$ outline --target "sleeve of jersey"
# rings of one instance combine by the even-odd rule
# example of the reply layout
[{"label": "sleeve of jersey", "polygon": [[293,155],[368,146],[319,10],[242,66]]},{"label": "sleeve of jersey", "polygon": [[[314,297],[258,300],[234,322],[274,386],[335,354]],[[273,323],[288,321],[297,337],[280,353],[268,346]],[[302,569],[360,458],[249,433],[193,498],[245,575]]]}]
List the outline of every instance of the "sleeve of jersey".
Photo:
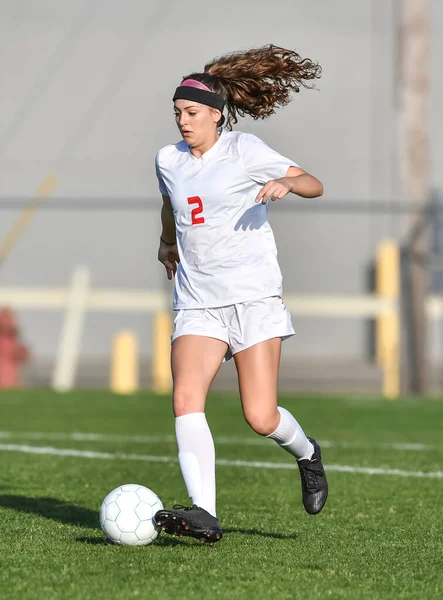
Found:
[{"label": "sleeve of jersey", "polygon": [[239,140],[239,148],[240,156],[248,176],[254,181],[259,184],[265,184],[268,180],[277,179],[285,176],[290,166],[298,167],[297,163],[281,155],[272,149],[255,135],[249,134],[243,134]]},{"label": "sleeve of jersey", "polygon": [[159,190],[162,195],[168,196],[169,194],[162,177],[159,165],[159,154],[157,153],[155,161],[156,174],[158,181],[159,186]]}]

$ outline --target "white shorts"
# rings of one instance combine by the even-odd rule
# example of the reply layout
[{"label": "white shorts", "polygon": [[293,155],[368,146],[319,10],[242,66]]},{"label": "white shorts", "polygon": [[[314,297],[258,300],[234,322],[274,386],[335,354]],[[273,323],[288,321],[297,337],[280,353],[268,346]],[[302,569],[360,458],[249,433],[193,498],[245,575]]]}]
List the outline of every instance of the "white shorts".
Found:
[{"label": "white shorts", "polygon": [[178,311],[174,321],[175,330],[171,338],[171,342],[183,335],[196,335],[214,338],[226,342],[229,347],[224,360],[230,360],[233,355],[254,345],[272,338],[279,337],[284,340],[295,334],[290,315],[282,299],[277,296],[241,303],[218,308],[184,309]]}]

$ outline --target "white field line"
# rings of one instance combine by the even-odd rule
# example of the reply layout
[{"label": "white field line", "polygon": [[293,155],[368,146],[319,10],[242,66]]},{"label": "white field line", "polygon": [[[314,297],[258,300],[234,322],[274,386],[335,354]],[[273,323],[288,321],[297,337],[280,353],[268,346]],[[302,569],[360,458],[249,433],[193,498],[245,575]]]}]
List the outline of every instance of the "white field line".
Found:
[{"label": "white field line", "polygon": [[[40,440],[67,441],[110,442],[126,442],[138,444],[160,443],[164,442],[171,443],[175,442],[175,437],[171,435],[127,435],[72,432],[26,432],[0,431],[0,439]],[[318,440],[322,448],[346,448],[375,449],[415,451],[443,450],[443,445],[435,445],[420,443],[367,443],[336,441]],[[274,442],[265,438],[243,438],[224,436],[215,438],[216,445],[249,446],[261,446],[273,444]]]},{"label": "white field line", "polygon": [[[157,463],[177,463],[175,457],[102,452],[97,452],[88,450],[66,449],[62,449],[50,447],[8,444],[0,444],[0,451],[34,454],[112,460],[124,460],[141,461]],[[354,474],[398,476],[411,478],[422,478],[443,479],[443,472],[406,471],[395,469],[371,468],[346,465],[324,465],[328,471],[344,472]],[[216,463],[220,466],[267,469],[286,470],[293,470],[298,469],[297,463],[281,463],[217,459]]]}]

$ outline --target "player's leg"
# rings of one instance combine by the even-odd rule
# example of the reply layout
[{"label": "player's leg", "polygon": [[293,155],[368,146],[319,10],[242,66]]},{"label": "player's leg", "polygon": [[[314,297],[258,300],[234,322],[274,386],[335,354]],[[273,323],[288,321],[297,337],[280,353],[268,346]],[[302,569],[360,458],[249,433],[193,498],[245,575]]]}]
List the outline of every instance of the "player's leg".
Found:
[{"label": "player's leg", "polygon": [[[321,460],[320,447],[315,440],[306,436],[301,426],[289,411],[277,405],[278,377],[281,349],[281,338],[291,334],[292,326],[288,313],[281,310],[281,304],[273,298],[257,303],[249,303],[240,307],[238,311],[238,320],[240,324],[241,338],[237,337],[232,348],[238,373],[239,387],[244,415],[250,426],[259,434],[273,439],[284,449],[297,459],[301,476],[303,503],[306,510],[312,514],[320,512],[326,501],[328,490],[326,478]],[[259,314],[266,309],[267,314]]]},{"label": "player's leg", "polygon": [[179,463],[188,492],[193,504],[198,505],[216,517],[215,480],[215,452],[213,439],[205,414],[206,397],[210,386],[220,367],[227,349],[227,344],[218,339],[194,335],[186,335],[176,338],[172,345],[171,361],[173,382],[173,406],[175,417],[175,428],[179,454]]},{"label": "player's leg", "polygon": [[213,543],[221,538],[222,533],[219,521],[216,517],[215,498],[216,489],[215,480],[215,452],[213,439],[204,412],[207,393],[212,382],[220,367],[227,349],[227,343],[219,339],[197,335],[181,335],[172,342],[171,362],[173,381],[173,406],[175,417],[175,425],[181,471],[192,503],[191,507],[176,506],[171,510],[161,510],[156,515],[156,521],[163,530],[174,535],[189,535]]},{"label": "player's leg", "polygon": [[314,451],[313,445],[304,433],[301,427],[292,415],[285,409],[278,406],[277,392],[278,388],[278,376],[281,347],[281,338],[273,338],[254,345],[235,354],[234,358],[237,369],[242,406],[245,419],[253,430],[259,434],[274,439],[286,450],[299,460],[310,459]]}]

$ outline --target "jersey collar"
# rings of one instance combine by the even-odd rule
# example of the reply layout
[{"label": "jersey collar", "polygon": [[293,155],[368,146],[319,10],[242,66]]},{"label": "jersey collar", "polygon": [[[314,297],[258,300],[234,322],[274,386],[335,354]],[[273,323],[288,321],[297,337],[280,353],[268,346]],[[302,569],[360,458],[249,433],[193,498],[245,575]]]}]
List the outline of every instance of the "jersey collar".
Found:
[{"label": "jersey collar", "polygon": [[216,152],[219,146],[222,139],[225,136],[226,132],[223,128],[219,137],[215,144],[199,158],[195,157],[191,152],[189,147],[187,144],[187,150],[189,155],[194,161],[204,163],[213,156]]}]

